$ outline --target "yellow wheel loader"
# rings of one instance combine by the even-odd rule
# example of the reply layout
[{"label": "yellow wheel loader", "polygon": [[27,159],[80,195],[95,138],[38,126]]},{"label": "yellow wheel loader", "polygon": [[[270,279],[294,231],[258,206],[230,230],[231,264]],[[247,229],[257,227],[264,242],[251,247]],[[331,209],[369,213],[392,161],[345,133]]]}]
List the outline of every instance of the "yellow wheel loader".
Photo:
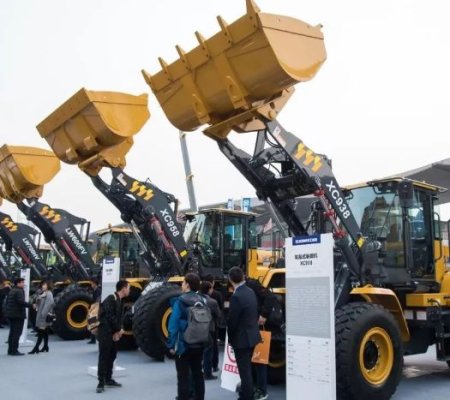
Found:
[{"label": "yellow wheel loader", "polygon": [[[88,335],[87,326],[87,313],[93,300],[90,287],[91,277],[98,273],[98,268],[90,256],[86,244],[90,223],[86,220],[73,215],[65,210],[53,208],[39,200],[43,193],[43,188],[59,171],[60,163],[52,152],[32,147],[3,145],[0,149],[0,196],[16,204],[30,222],[39,228],[50,247],[59,259],[58,263],[53,265],[51,273],[41,272],[40,279],[44,278],[53,280],[54,287],[56,320],[52,326],[53,331],[62,338],[67,340],[82,339]],[[16,239],[18,243],[23,242],[34,264],[39,265],[44,263],[40,254],[39,247],[32,247],[32,243],[25,237]],[[16,235],[26,227],[28,231],[34,228],[25,225],[11,234]],[[5,224],[3,230],[9,230]],[[16,250],[21,254],[21,249]]]},{"label": "yellow wheel loader", "polygon": [[[179,286],[186,272],[194,271],[200,275],[213,274],[228,297],[226,277],[228,269],[235,265],[249,265],[254,277],[263,280],[268,276],[268,267],[258,266],[253,214],[217,209],[204,210],[194,215],[186,215],[187,223],[184,237],[177,216],[177,201],[174,196],[161,190],[149,180],[144,181],[133,178],[124,172],[125,155],[132,145],[132,136],[137,133],[149,117],[146,96],[135,96],[114,92],[99,92],[82,89],[68,100],[37,126],[38,130],[62,161],[78,165],[90,178],[97,189],[120,211],[122,220],[128,223],[139,245],[138,251],[147,264],[149,274],[138,283],[139,276],[134,278],[133,285],[139,285],[142,293],[134,305],[133,330],[137,343],[146,354],[157,359],[164,359],[168,317],[171,313],[170,300],[180,293]],[[109,183],[98,174],[103,167],[111,171],[112,178]],[[102,251],[102,242],[108,242],[114,238],[114,232],[108,232],[100,241],[99,251]],[[120,254],[122,260],[127,254]],[[124,270],[122,276],[127,276]]]},{"label": "yellow wheel loader", "polygon": [[[391,398],[401,377],[404,355],[423,353],[435,344],[437,359],[450,363],[450,289],[449,250],[442,236],[440,219],[437,210],[439,198],[444,189],[430,184],[398,178],[373,181],[345,189],[338,184],[327,158],[316,153],[295,135],[285,130],[277,120],[278,113],[292,94],[294,85],[312,79],[327,59],[321,26],[313,26],[290,17],[262,13],[252,0],[247,0],[247,14],[229,25],[218,16],[220,31],[207,40],[197,32],[198,46],[188,52],[176,46],[179,58],[170,65],[160,58],[161,70],[153,75],[142,72],[170,122],[179,130],[192,131],[206,124],[205,134],[217,142],[219,149],[254,187],[259,198],[271,206],[295,236],[332,232],[335,239],[334,263],[335,289],[337,395],[340,400],[382,400]],[[240,133],[255,132],[255,150],[250,154],[234,145],[228,136],[232,130]],[[297,197],[314,195],[316,200],[307,224],[299,220],[294,212]]]}]

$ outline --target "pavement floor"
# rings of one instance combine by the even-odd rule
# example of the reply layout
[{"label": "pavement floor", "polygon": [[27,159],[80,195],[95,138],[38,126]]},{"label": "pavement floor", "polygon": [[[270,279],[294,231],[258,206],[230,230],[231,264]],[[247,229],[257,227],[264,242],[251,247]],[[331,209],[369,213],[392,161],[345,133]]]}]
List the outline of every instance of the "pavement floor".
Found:
[{"label": "pavement floor", "polygon": [[[119,353],[117,363],[126,369],[125,376],[116,379],[124,385],[121,389],[108,389],[102,394],[95,394],[96,379],[88,374],[88,367],[97,365],[97,345],[89,345],[84,341],[64,341],[52,335],[50,339],[50,352],[33,355],[26,355],[22,357],[11,357],[6,355],[7,349],[5,342],[9,329],[0,329],[0,399],[17,400],[61,400],[66,399],[89,400],[98,399],[102,396],[112,400],[117,399],[153,399],[157,400],[176,399],[176,383],[175,366],[173,361],[157,362],[153,361],[140,351],[123,351]],[[392,400],[442,400],[449,397],[450,389],[450,370],[445,363],[435,361],[434,347],[427,354],[405,358],[404,378]],[[206,382],[206,400],[227,400],[236,399],[236,394],[220,388],[220,380]],[[284,386],[269,386],[270,399],[277,400],[286,399],[286,391]],[[293,399],[308,400],[307,395],[301,396],[297,394]],[[22,352],[30,351],[31,347],[20,348]],[[30,332],[27,338],[35,339]]]}]

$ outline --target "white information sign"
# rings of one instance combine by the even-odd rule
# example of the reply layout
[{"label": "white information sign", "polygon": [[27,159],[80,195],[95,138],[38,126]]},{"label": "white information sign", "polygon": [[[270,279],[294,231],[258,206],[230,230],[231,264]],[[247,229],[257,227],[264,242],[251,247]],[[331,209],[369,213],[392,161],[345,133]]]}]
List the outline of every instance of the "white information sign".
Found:
[{"label": "white information sign", "polygon": [[238,384],[240,383],[240,377],[233,349],[230,345],[228,341],[228,335],[226,335],[223,360],[223,364],[221,376],[221,387],[230,391],[235,392]]},{"label": "white information sign", "polygon": [[286,348],[287,366],[286,370],[287,378],[287,400],[297,400],[300,393],[307,394],[308,400],[336,400],[334,305],[333,249],[334,241],[331,234],[314,236],[286,238],[286,311],[287,327]]},{"label": "white information sign", "polygon": [[116,283],[120,280],[120,258],[107,257],[103,260],[102,271],[102,293],[101,302],[108,296],[115,292],[115,287]]},{"label": "white information sign", "polygon": [[[25,297],[25,301],[29,303],[30,295],[29,297],[30,291],[30,286],[31,282],[30,275],[30,270],[29,268],[27,269],[21,269],[20,272],[20,277],[24,279],[25,283],[24,287]],[[27,308],[26,311],[26,320],[25,318],[22,334],[19,340],[20,345],[25,346],[29,345],[31,343],[32,345],[32,341],[27,340],[28,318],[29,314],[29,310]]]}]

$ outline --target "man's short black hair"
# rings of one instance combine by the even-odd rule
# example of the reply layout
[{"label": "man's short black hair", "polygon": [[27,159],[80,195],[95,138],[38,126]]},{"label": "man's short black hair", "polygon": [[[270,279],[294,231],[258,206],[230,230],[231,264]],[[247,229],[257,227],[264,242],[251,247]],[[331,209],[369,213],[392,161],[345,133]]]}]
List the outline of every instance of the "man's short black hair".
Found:
[{"label": "man's short black hair", "polygon": [[187,284],[189,284],[190,289],[195,292],[197,292],[200,288],[200,279],[198,275],[194,273],[190,273],[186,274],[184,279]]},{"label": "man's short black hair", "polygon": [[129,283],[125,280],[119,280],[116,284],[116,292],[118,292],[129,285]]},{"label": "man's short black hair", "polygon": [[20,277],[21,278],[16,278],[14,281],[14,285],[18,285],[20,283],[25,281],[25,279]]},{"label": "man's short black hair", "polygon": [[208,294],[211,288],[212,290],[212,286],[211,282],[205,280],[201,282],[200,287],[200,293],[204,294]]},{"label": "man's short black hair", "polygon": [[230,281],[236,284],[241,283],[243,280],[244,282],[244,274],[241,268],[236,266],[230,269],[228,274]]},{"label": "man's short black hair", "polygon": [[208,274],[203,277],[203,281],[207,281],[208,282],[213,283],[214,281],[215,280],[213,275],[212,274]]}]

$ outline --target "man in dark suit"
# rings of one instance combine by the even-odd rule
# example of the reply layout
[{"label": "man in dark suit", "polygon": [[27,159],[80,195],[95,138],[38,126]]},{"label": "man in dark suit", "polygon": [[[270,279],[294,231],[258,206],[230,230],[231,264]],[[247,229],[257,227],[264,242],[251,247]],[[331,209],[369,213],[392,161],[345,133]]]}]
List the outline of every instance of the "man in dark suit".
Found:
[{"label": "man in dark suit", "polygon": [[253,354],[254,348],[261,340],[258,323],[259,318],[257,298],[253,290],[246,286],[243,272],[241,268],[237,267],[232,267],[229,272],[229,280],[234,289],[234,293],[231,298],[227,322],[227,326],[229,342],[234,351],[241,380],[240,400],[253,400],[253,385],[251,360]]}]

